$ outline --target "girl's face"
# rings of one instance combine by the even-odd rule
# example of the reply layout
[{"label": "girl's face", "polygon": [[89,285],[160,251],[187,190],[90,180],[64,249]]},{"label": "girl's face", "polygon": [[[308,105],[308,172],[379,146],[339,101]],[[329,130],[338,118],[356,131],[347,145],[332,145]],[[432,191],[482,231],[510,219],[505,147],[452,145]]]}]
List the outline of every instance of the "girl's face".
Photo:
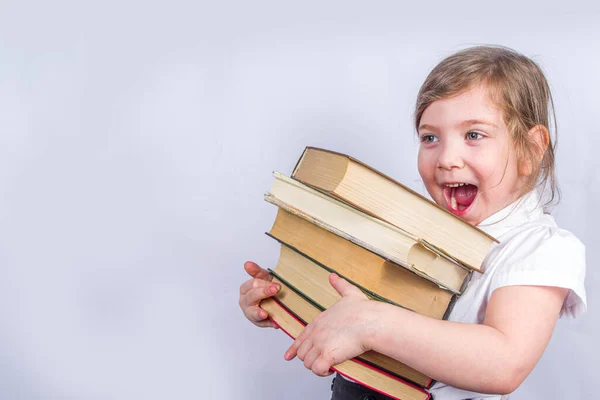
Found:
[{"label": "girl's face", "polygon": [[519,175],[515,149],[501,111],[492,103],[484,86],[478,86],[454,97],[438,100],[429,105],[422,115],[419,128],[419,135],[421,142],[418,155],[418,168],[427,190],[436,203],[473,225],[477,225],[485,219],[513,202],[517,199],[524,184],[524,177]]}]

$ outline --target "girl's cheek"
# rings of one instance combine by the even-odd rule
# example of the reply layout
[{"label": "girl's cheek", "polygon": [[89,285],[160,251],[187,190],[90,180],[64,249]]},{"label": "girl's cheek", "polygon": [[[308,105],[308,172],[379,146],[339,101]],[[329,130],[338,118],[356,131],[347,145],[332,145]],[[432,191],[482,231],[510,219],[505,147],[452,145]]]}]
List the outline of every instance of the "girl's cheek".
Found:
[{"label": "girl's cheek", "polygon": [[420,151],[418,155],[418,161],[417,159],[418,167],[418,171],[422,179],[427,179],[425,178],[432,174],[432,169],[431,165],[435,162],[431,158],[431,154],[428,154],[422,151]]}]

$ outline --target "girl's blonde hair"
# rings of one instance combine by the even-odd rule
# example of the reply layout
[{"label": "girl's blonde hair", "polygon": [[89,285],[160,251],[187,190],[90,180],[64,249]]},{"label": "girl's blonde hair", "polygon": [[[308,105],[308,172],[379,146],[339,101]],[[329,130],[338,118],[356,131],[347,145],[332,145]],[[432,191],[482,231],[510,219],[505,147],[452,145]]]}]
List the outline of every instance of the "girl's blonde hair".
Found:
[{"label": "girl's blonde hair", "polygon": [[[556,125],[553,100],[548,83],[539,65],[529,58],[509,48],[498,46],[477,46],[460,51],[442,60],[430,73],[421,87],[417,99],[415,111],[415,124],[417,131],[424,111],[433,101],[458,95],[478,85],[487,85],[491,100],[502,110],[504,119],[516,147],[518,162],[530,164],[532,172],[525,188],[527,192],[538,186],[545,188],[547,184],[550,196],[547,205],[560,197],[555,175],[555,154],[556,140],[552,140],[552,130],[556,139]],[[537,126],[544,126],[548,132],[547,138],[548,142],[546,148],[540,148],[539,143],[546,143],[546,137],[536,140],[529,135],[530,130]],[[540,129],[533,132],[546,136]],[[550,129],[551,121],[554,129]]]}]

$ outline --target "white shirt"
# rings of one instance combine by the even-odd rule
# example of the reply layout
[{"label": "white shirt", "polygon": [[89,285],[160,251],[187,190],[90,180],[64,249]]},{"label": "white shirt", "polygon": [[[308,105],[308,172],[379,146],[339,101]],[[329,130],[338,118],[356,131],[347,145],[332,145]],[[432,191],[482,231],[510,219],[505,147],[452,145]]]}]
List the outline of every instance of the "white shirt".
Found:
[{"label": "white shirt", "polygon": [[[464,293],[458,298],[448,319],[452,321],[479,324],[483,323],[488,302],[494,290],[501,287],[520,285],[551,286],[570,289],[563,304],[560,316],[573,318],[585,312],[587,307],[584,284],[585,272],[585,247],[572,233],[559,228],[551,215],[544,213],[536,192],[532,191],[514,203],[491,216],[477,226],[500,242],[493,244],[482,266],[484,274],[474,273]],[[475,399],[500,400],[502,396],[480,394],[454,388],[438,382],[430,390],[436,400],[452,400]]]}]

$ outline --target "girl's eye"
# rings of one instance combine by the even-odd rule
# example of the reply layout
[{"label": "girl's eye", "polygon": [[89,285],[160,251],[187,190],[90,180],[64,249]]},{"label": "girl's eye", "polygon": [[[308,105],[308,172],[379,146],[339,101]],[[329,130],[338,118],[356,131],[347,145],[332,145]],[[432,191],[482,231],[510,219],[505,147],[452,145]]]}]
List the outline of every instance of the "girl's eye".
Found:
[{"label": "girl's eye", "polygon": [[477,132],[474,132],[472,131],[467,133],[467,139],[472,140],[477,140],[483,138],[483,135]]},{"label": "girl's eye", "polygon": [[434,135],[422,135],[421,138],[421,142],[426,143],[432,143],[438,140]]}]

